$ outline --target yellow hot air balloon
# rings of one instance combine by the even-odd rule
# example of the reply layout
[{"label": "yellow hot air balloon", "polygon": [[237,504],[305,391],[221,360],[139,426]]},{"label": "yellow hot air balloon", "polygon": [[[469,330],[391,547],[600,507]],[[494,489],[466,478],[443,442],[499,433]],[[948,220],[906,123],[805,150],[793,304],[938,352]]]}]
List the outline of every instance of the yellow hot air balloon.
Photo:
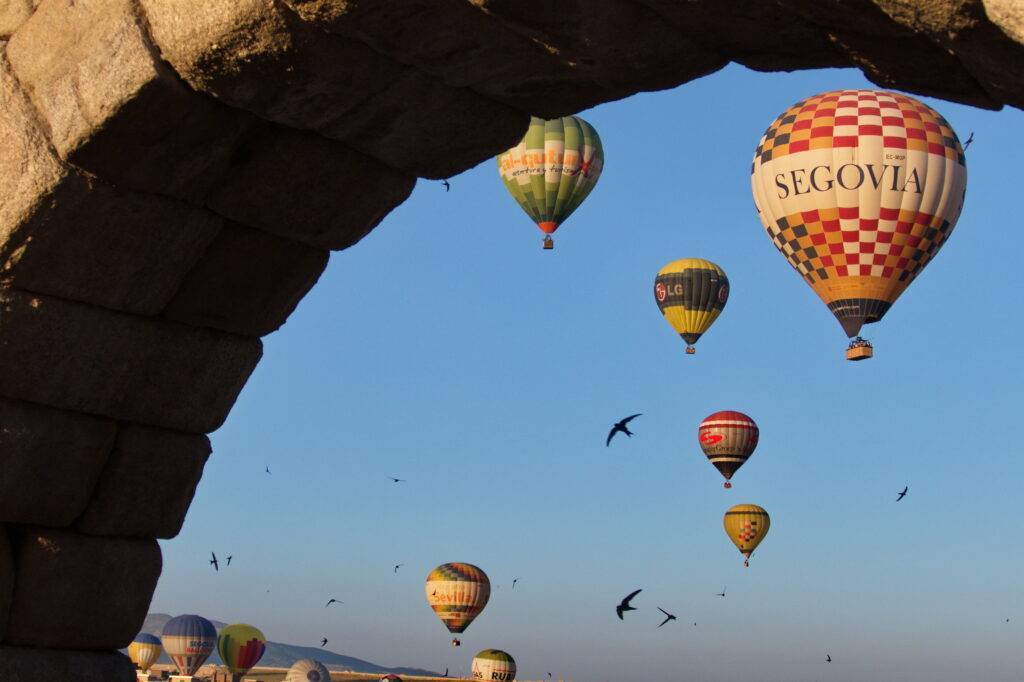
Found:
[{"label": "yellow hot air balloon", "polygon": [[723,522],[726,533],[745,558],[744,566],[749,566],[749,557],[764,538],[770,527],[770,519],[766,510],[759,506],[751,504],[740,504],[732,507],[725,513]]},{"label": "yellow hot air balloon", "polygon": [[246,674],[261,659],[266,647],[266,638],[260,630],[248,624],[234,624],[224,627],[218,636],[217,649],[222,660],[236,679]]},{"label": "yellow hot air balloon", "polygon": [[729,284],[726,274],[718,265],[706,260],[694,258],[686,258],[669,263],[660,270],[655,278],[654,291],[656,303],[667,321],[686,343],[686,354],[695,353],[693,345],[718,317],[728,300]]},{"label": "yellow hot air balloon", "polygon": [[[462,633],[480,613],[487,604],[490,594],[490,584],[487,575],[479,568],[471,564],[463,563],[447,563],[434,569],[426,579],[425,590],[428,603],[452,634]],[[452,642],[453,646],[459,646],[459,638],[454,638]]]},{"label": "yellow hot air balloon", "polygon": [[502,179],[507,189],[522,209],[545,234],[543,249],[553,249],[553,241],[550,235],[580,206],[596,185],[603,169],[604,157],[600,138],[592,126],[579,117],[570,116],[549,120],[532,117],[528,130],[519,144],[497,157],[497,164]]},{"label": "yellow hot air balloon", "polygon": [[963,148],[949,123],[931,108],[915,99],[898,93],[870,90],[839,90],[812,96],[793,105],[771,124],[757,147],[752,164],[752,192],[760,218],[774,244],[834,314],[852,341],[846,356],[853,361],[872,357],[872,346],[858,336],[863,324],[878,322],[949,238],[961,213],[966,189],[966,168]]},{"label": "yellow hot air balloon", "polygon": [[163,650],[160,638],[154,635],[147,633],[140,633],[128,647],[128,654],[130,659],[137,667],[140,671],[145,672],[158,660]]}]

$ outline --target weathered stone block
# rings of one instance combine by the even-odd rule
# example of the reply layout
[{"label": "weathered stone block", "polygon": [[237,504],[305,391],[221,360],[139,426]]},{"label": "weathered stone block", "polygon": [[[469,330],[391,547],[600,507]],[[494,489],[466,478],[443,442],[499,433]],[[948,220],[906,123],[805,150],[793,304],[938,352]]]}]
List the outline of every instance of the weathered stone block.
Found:
[{"label": "weathered stone block", "polygon": [[0,398],[0,521],[7,523],[36,524],[52,527],[69,526],[85,509],[113,446],[116,429],[114,422],[80,414]]},{"label": "weathered stone block", "polygon": [[143,623],[162,565],[160,549],[156,541],[86,536],[68,531],[31,527],[21,531],[14,543],[16,579],[5,642],[15,645],[94,650],[111,650],[128,646]]},{"label": "weathered stone block", "polygon": [[39,0],[0,0],[0,39],[7,38],[23,23],[26,21],[33,11]]},{"label": "weathered stone block", "polygon": [[262,353],[259,340],[147,318],[138,317],[13,290],[0,290],[0,387],[1,395],[51,406],[194,433],[214,431],[222,422]]},{"label": "weathered stone block", "polygon": [[136,682],[134,667],[126,656],[117,652],[96,652],[52,650],[6,646],[0,646],[0,680],[10,682]]},{"label": "weathered stone block", "polygon": [[222,224],[215,215],[162,197],[118,190],[63,163],[52,151],[30,103],[18,89],[5,59],[0,55],[0,185],[0,275],[3,285],[141,314],[156,314],[165,307],[183,278]]},{"label": "weathered stone block", "polygon": [[256,123],[252,118],[233,111],[191,91],[160,59],[151,46],[136,4],[131,0],[43,0],[34,14],[13,35],[6,50],[14,72],[46,122],[50,140],[61,157],[120,186],[191,199],[202,196],[212,182],[224,172],[238,138]]},{"label": "weathered stone block", "polygon": [[118,431],[116,443],[85,511],[76,524],[76,529],[86,534],[144,538],[151,537],[166,539],[175,537],[180,530],[211,450],[207,436],[181,433],[126,424]]},{"label": "weathered stone block", "polygon": [[[269,0],[209,0],[198,14],[191,0],[142,0],[152,33],[165,59],[197,90],[208,93],[229,104],[288,126],[312,130],[347,143],[396,167],[426,177],[448,177],[499,151],[509,136],[506,131],[525,128],[522,114],[467,90],[452,88],[422,72],[414,71],[387,58],[361,42],[328,33],[301,20],[283,4]],[[487,121],[487,126],[470,126],[491,129],[494,142],[480,147],[481,132],[467,134],[465,124],[471,115],[474,122]],[[409,101],[417,101],[420,106],[408,107]]]},{"label": "weathered stone block", "polygon": [[338,250],[353,245],[373,228],[394,208],[407,198],[415,185],[415,176],[396,171],[372,158],[341,144],[312,133],[275,126],[248,141],[233,157],[231,172],[207,199],[207,204],[219,214],[246,225],[317,247]]},{"label": "weathered stone block", "polygon": [[[0,641],[3,641],[9,617],[11,603],[13,596],[14,582],[15,578],[13,556],[6,528],[0,524]],[[3,670],[2,664],[0,664],[0,679],[9,679],[2,674]]]},{"label": "weathered stone block", "polygon": [[247,336],[262,336],[279,328],[318,279],[328,262],[329,252],[237,224],[228,223],[187,278],[165,312],[167,318],[187,324],[213,328]]}]

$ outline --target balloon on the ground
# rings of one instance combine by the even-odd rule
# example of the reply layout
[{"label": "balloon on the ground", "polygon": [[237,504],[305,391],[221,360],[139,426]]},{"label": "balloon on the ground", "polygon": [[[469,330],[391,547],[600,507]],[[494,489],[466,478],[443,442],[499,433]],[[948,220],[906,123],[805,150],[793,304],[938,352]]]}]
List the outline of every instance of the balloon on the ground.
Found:
[{"label": "balloon on the ground", "polygon": [[701,422],[698,429],[698,441],[706,457],[716,467],[726,480],[725,487],[731,489],[731,478],[753,453],[758,443],[759,429],[753,419],[743,413],[735,411],[721,411],[710,415]]},{"label": "balloon on the ground", "polygon": [[162,646],[160,638],[154,635],[147,633],[139,633],[128,647],[128,654],[130,659],[140,671],[146,672],[158,660],[162,652]]},{"label": "balloon on the ground", "polygon": [[694,258],[686,258],[668,263],[657,274],[654,285],[654,296],[660,311],[675,331],[686,343],[686,354],[695,353],[693,345],[711,326],[723,310],[729,296],[729,283],[726,274],[718,265],[706,260]]},{"label": "balloon on the ground", "polygon": [[425,585],[425,592],[428,603],[451,633],[463,633],[488,603],[490,593],[490,583],[486,574],[479,568],[471,564],[463,563],[448,563],[437,567],[428,575]]},{"label": "balloon on the ground", "polygon": [[514,147],[497,157],[497,165],[505,186],[522,209],[545,234],[544,248],[551,249],[553,244],[550,236],[583,202],[595,186],[602,172],[604,161],[603,150],[599,136],[591,125],[579,117],[570,116],[551,120],[533,117],[524,138]]},{"label": "balloon on the ground", "polygon": [[766,510],[759,506],[751,504],[740,504],[732,507],[725,513],[723,522],[726,533],[745,558],[745,565],[749,565],[749,559],[751,555],[764,538],[770,528],[770,519]]},{"label": "balloon on the ground", "polygon": [[402,679],[398,676],[394,674],[388,674],[380,678],[380,682],[402,682]]},{"label": "balloon on the ground", "polygon": [[330,682],[331,679],[329,671],[323,663],[312,659],[300,659],[294,663],[288,671],[286,676],[284,682]]},{"label": "balloon on the ground", "polygon": [[516,665],[514,659],[506,652],[495,649],[487,649],[478,653],[472,662],[471,672],[474,680],[506,682],[510,682],[516,678]]},{"label": "balloon on the ground", "polygon": [[244,675],[258,662],[263,655],[266,647],[266,639],[260,630],[250,625],[244,624],[234,624],[225,627],[221,632],[218,638],[217,645],[218,652],[223,662],[233,674]]},{"label": "balloon on the ground", "polygon": [[165,624],[161,638],[165,650],[181,675],[193,675],[203,664],[215,648],[217,641],[217,633],[211,622],[199,615],[180,615],[170,620]]},{"label": "balloon on the ground", "polygon": [[[879,321],[947,241],[962,211],[967,177],[963,147],[950,124],[929,106],[903,94],[871,90],[836,90],[801,100],[781,114],[768,128],[757,147],[752,164],[752,191],[759,217],[773,243],[834,314],[848,337],[857,337],[863,324]],[[870,358],[870,352],[850,353],[850,359]]]}]

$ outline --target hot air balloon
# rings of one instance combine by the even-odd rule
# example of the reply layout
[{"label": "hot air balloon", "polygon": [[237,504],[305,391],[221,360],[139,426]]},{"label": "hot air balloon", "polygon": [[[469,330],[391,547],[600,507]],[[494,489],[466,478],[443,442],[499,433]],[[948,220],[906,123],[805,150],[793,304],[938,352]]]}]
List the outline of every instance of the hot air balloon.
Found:
[{"label": "hot air balloon", "polygon": [[753,419],[743,413],[734,411],[721,411],[710,415],[702,421],[698,429],[698,438],[701,448],[708,459],[726,479],[723,487],[732,488],[730,480],[734,473],[745,463],[755,450],[759,437],[759,429]]},{"label": "hot air balloon", "polygon": [[217,650],[222,660],[235,678],[239,678],[247,673],[260,659],[264,655],[266,639],[260,630],[250,625],[244,624],[234,624],[226,627],[221,631],[217,641]]},{"label": "hot air balloon", "polygon": [[749,566],[749,560],[750,556],[766,535],[770,527],[770,519],[768,513],[759,506],[751,504],[740,504],[732,507],[725,513],[723,521],[726,533],[745,558],[744,566]]},{"label": "hot air balloon", "polygon": [[724,308],[729,294],[729,283],[726,274],[718,265],[704,259],[686,258],[669,263],[660,270],[655,278],[654,291],[656,303],[667,321],[686,343],[686,354],[692,354],[696,351],[693,346],[714,322]]},{"label": "hot air balloon", "polygon": [[[464,632],[486,605],[490,595],[490,584],[487,575],[478,567],[465,563],[448,563],[437,567],[427,577],[425,587],[426,597],[429,604],[451,633],[455,634]],[[458,638],[453,638],[453,646],[459,646]]]},{"label": "hot air balloon", "polygon": [[572,116],[549,120],[532,117],[528,130],[519,144],[497,157],[497,165],[505,186],[520,206],[545,234],[543,249],[553,249],[553,241],[550,235],[578,208],[595,186],[601,174],[604,162],[602,145],[596,130],[580,117]]},{"label": "hot air balloon", "polygon": [[402,679],[398,676],[394,674],[388,674],[380,678],[380,682],[402,682]]},{"label": "hot air balloon", "polygon": [[477,680],[510,682],[516,678],[516,665],[514,660],[508,653],[495,649],[489,649],[479,652],[473,660],[471,668],[473,679]]},{"label": "hot air balloon", "polygon": [[952,126],[929,106],[899,93],[869,90],[839,90],[816,95],[796,103],[772,122],[756,149],[752,165],[752,190],[759,216],[772,241],[838,319],[847,336],[853,338],[846,355],[853,361],[872,357],[871,345],[858,336],[863,324],[877,322],[941,248],[954,229],[962,209],[966,187],[965,153]]},{"label": "hot air balloon", "polygon": [[197,615],[182,615],[171,619],[165,624],[161,638],[164,648],[181,675],[193,675],[201,667],[217,644],[217,632],[209,620]]},{"label": "hot air balloon", "polygon": [[158,660],[162,652],[162,646],[160,638],[154,635],[147,633],[139,633],[128,647],[128,655],[130,659],[140,671],[145,672]]},{"label": "hot air balloon", "polygon": [[321,662],[310,659],[300,659],[293,664],[286,675],[284,682],[330,682],[331,678],[328,670]]}]

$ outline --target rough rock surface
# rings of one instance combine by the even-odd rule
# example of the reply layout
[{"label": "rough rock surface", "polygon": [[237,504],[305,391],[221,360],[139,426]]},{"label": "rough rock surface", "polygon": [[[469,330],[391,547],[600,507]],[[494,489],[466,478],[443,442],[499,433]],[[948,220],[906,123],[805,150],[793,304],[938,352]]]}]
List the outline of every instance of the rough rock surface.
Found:
[{"label": "rough rock surface", "polygon": [[86,536],[68,531],[29,527],[19,532],[20,537],[13,540],[16,576],[10,615],[4,641],[13,645],[92,650],[113,650],[128,646],[143,624],[162,564],[160,549],[155,540],[140,540]]},{"label": "rough rock surface", "polygon": [[51,650],[0,645],[0,680],[10,682],[136,682],[134,667],[126,655],[116,652],[96,652]]},{"label": "rough rock surface", "polygon": [[64,527],[70,525],[86,508],[113,446],[116,429],[114,421],[0,398],[0,522]]},{"label": "rough rock surface", "polygon": [[[0,680],[69,679],[132,679],[123,656],[66,652],[71,648],[109,649],[126,643],[139,625],[160,570],[154,538],[177,534],[210,450],[204,434],[220,425],[261,354],[259,337],[278,328],[317,279],[330,251],[355,244],[411,193],[416,177],[445,178],[490,157],[519,138],[530,114],[553,117],[639,92],[670,87],[713,72],[731,61],[764,71],[856,66],[878,85],[990,108],[1024,105],[1024,2],[1013,0],[313,0],[0,0],[0,367],[0,521],[34,525],[8,527],[14,550],[0,542],[0,640],[54,648],[54,652],[0,647]],[[15,585],[6,634],[4,599]],[[46,530],[72,523],[78,532]],[[149,476],[146,496],[134,491]],[[60,493],[41,499],[40,487]]]},{"label": "rough rock surface", "polygon": [[180,530],[211,450],[207,436],[182,433],[127,424],[118,431],[116,442],[88,506],[75,526],[78,531],[94,535],[166,539],[175,537]]}]

